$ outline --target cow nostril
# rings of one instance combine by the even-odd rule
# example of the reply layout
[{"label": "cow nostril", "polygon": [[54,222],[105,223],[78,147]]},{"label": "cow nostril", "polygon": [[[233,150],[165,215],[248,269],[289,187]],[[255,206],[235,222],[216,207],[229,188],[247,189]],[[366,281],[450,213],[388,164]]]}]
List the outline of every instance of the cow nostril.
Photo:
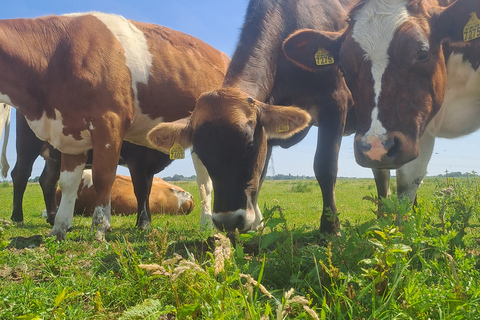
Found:
[{"label": "cow nostril", "polygon": [[357,147],[360,152],[363,153],[368,152],[371,148],[371,144],[364,141],[358,141],[357,143]]},{"label": "cow nostril", "polygon": [[385,149],[388,150],[387,153],[387,157],[392,158],[396,158],[399,153],[401,145],[401,140],[396,137],[394,137],[390,139],[385,143]]}]

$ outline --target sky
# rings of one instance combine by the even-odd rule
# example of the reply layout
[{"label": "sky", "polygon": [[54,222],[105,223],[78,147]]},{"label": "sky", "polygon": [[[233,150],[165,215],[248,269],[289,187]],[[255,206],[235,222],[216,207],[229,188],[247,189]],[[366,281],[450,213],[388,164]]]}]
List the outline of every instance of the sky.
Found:
[{"label": "sky", "polygon": [[[231,56],[233,55],[243,22],[248,0],[157,0],[153,1],[141,0],[132,1],[120,0],[41,0],[16,0],[14,1],[3,1],[0,19],[21,18],[31,18],[53,14],[96,11],[119,14],[128,19],[162,25],[195,36]],[[448,172],[480,172],[480,132],[465,137],[451,140],[437,139],[433,155],[428,167],[428,175],[436,175]],[[285,174],[314,176],[313,162],[316,146],[317,130],[314,126],[303,141],[288,149],[274,148],[269,174],[274,170],[276,174]],[[353,150],[353,135],[343,138],[339,159],[338,177],[372,178],[371,169],[362,168],[355,162]],[[157,176],[162,177],[177,175],[191,176],[195,174],[189,151],[187,151],[185,159],[175,161]],[[12,169],[16,161],[15,140],[15,112],[12,112],[10,138],[7,150],[7,158]],[[44,159],[39,157],[33,167],[32,177],[40,175],[44,165]],[[127,168],[118,167],[117,174],[129,175]],[[9,170],[8,179],[11,179]]]}]

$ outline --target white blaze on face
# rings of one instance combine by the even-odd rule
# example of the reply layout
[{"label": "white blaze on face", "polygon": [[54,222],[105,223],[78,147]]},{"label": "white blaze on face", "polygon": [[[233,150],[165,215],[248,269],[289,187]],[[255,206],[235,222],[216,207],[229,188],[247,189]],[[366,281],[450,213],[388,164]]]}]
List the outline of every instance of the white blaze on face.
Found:
[{"label": "white blaze on face", "polygon": [[395,31],[400,25],[408,20],[408,13],[406,7],[407,1],[403,0],[370,0],[354,17],[355,23],[352,36],[353,38],[365,52],[364,58],[372,63],[372,74],[374,85],[375,106],[372,112],[372,120],[371,127],[365,135],[364,139],[371,137],[383,139],[386,131],[382,124],[378,118],[378,103],[381,92],[382,78],[389,62],[388,49],[393,38]]}]

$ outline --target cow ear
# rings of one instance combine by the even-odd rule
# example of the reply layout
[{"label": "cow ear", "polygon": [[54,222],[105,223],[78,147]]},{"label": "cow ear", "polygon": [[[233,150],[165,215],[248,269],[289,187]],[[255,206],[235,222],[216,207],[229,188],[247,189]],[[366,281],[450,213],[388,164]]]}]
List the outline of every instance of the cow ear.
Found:
[{"label": "cow ear", "polygon": [[259,108],[259,121],[264,128],[269,139],[287,139],[306,128],[310,125],[311,117],[308,112],[297,107],[290,107],[262,104]]},{"label": "cow ear", "polygon": [[476,41],[480,41],[480,0],[459,0],[454,3],[437,14],[433,16],[432,27],[433,40],[439,42],[445,39],[456,42],[464,42],[476,40]]},{"label": "cow ear", "polygon": [[150,143],[156,148],[164,153],[168,153],[174,144],[177,143],[185,149],[192,147],[192,140],[193,130],[192,130],[190,117],[189,117],[172,122],[160,123],[147,134],[147,138]]},{"label": "cow ear", "polygon": [[337,63],[339,56],[340,48],[344,38],[344,32],[324,32],[308,29],[302,29],[304,30],[299,30],[290,35],[283,43],[283,51],[286,57],[295,64],[308,71],[313,72],[318,71],[327,66]]}]

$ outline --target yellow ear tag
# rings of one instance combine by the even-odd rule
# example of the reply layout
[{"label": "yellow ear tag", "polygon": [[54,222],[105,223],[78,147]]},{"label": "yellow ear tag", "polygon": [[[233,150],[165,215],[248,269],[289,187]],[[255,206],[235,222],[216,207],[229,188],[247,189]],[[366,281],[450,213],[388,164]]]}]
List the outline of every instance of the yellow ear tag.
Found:
[{"label": "yellow ear tag", "polygon": [[289,129],[289,124],[287,123],[286,123],[279,125],[276,129],[277,133],[280,133],[287,132],[291,129]]},{"label": "yellow ear tag", "polygon": [[171,148],[169,153],[170,157],[171,160],[182,159],[186,158],[185,157],[185,151],[183,147],[179,144],[175,142],[173,146]]},{"label": "yellow ear tag", "polygon": [[470,41],[472,40],[480,37],[480,21],[477,16],[478,15],[474,12],[473,12],[470,19],[465,26],[463,30],[464,41]]},{"label": "yellow ear tag", "polygon": [[320,48],[319,48],[315,55],[315,59],[316,65],[320,66],[325,65],[329,65],[334,63],[334,59],[330,52],[324,49]]}]

